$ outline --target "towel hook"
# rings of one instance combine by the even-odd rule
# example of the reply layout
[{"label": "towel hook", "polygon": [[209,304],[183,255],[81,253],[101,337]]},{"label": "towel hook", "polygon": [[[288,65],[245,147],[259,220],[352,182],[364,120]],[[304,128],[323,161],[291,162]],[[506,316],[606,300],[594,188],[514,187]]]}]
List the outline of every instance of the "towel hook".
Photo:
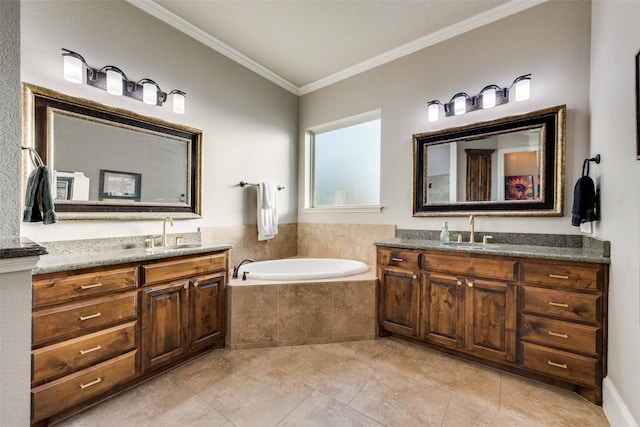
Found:
[{"label": "towel hook", "polygon": [[[600,164],[601,158],[600,154],[596,154],[594,157],[585,159],[583,164],[582,175],[583,176],[587,176],[589,175],[589,166],[590,162],[595,162],[596,164]],[[586,175],[585,174],[585,167],[586,169]]]}]

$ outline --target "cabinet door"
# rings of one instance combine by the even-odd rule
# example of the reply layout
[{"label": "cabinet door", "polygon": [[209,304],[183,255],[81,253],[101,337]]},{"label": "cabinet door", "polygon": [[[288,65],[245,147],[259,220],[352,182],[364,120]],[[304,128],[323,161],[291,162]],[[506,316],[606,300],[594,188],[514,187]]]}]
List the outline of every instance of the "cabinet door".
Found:
[{"label": "cabinet door", "polygon": [[466,280],[465,311],[465,348],[477,355],[484,358],[499,361],[515,361],[516,332],[517,312],[515,284],[469,278]]},{"label": "cabinet door", "polygon": [[464,280],[453,275],[429,273],[425,275],[423,294],[423,318],[422,337],[427,340],[440,345],[452,348],[462,348],[464,329],[463,317],[464,313]]},{"label": "cabinet door", "polygon": [[188,303],[189,281],[179,281],[147,288],[142,291],[143,304],[142,319],[143,330],[142,335],[142,368],[145,372],[167,363],[184,354],[188,351],[187,325],[188,321]]},{"label": "cabinet door", "polygon": [[205,347],[212,344],[223,336],[224,328],[224,304],[225,282],[226,274],[223,272],[212,275],[199,277],[191,281],[192,285],[190,292],[190,298],[192,322],[190,327],[192,348],[195,349]]},{"label": "cabinet door", "polygon": [[388,331],[408,336],[417,337],[419,298],[419,273],[414,271],[394,268],[381,268],[380,293],[380,308],[379,319],[381,327]]}]

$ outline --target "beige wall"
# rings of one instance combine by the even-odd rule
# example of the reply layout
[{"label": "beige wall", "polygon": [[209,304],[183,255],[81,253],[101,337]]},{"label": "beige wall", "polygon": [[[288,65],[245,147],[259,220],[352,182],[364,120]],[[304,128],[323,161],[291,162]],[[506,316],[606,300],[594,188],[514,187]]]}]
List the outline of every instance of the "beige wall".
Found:
[{"label": "beige wall", "polygon": [[605,387],[604,406],[612,426],[634,425],[629,417],[633,417],[636,425],[640,424],[640,201],[640,161],[635,159],[636,154],[635,81],[635,56],[640,48],[640,27],[637,20],[640,15],[640,2],[624,1],[619,2],[595,1],[593,5],[591,50],[591,154],[601,153],[602,161],[592,174],[601,189],[602,221],[596,223],[595,235],[611,241],[611,259],[609,305],[609,343],[608,378],[630,412],[627,418],[611,418],[617,414],[615,406],[615,393]]},{"label": "beige wall", "polygon": [[[570,224],[571,197],[575,182],[580,175],[582,159],[588,154],[589,122],[589,57],[590,3],[581,1],[553,1],[535,7],[425,49],[300,98],[299,137],[303,142],[304,129],[348,116],[380,108],[382,112],[382,140],[381,203],[384,207],[381,213],[351,213],[335,214],[305,213],[299,204],[299,222],[396,224],[399,228],[439,229],[443,218],[412,218],[411,213],[412,166],[412,134],[487,120],[567,103],[568,113],[565,217],[556,218],[477,218],[476,231],[520,232],[524,229],[544,233],[578,233]],[[433,99],[447,100],[460,90],[475,95],[487,84],[509,85],[515,77],[532,72],[532,97],[524,102],[514,102],[484,111],[478,111],[461,116],[444,118],[437,122],[427,122],[426,102]],[[467,219],[458,217],[448,219],[451,230],[468,229]],[[304,170],[304,148],[300,142],[299,170]],[[299,176],[299,200],[303,199],[304,175]]]},{"label": "beige wall", "polygon": [[[280,223],[295,223],[297,219],[297,97],[292,94],[145,13],[124,1],[31,1],[22,2],[22,44],[21,48],[22,80],[68,94],[203,130],[203,219],[176,222],[173,232],[194,232],[198,227],[251,224],[256,224],[256,197],[254,188],[239,188],[238,183],[243,180],[255,182],[267,179],[287,188],[278,194]],[[62,47],[80,52],[91,66],[115,65],[121,68],[130,79],[153,78],[165,92],[177,88],[187,92],[187,112],[184,116],[172,114],[170,103],[161,108],[147,105],[125,97],[115,97],[89,86],[70,83],[62,79],[62,60],[61,51]],[[37,241],[47,241],[160,233],[159,221],[106,222],[86,221],[68,221],[46,226],[39,223],[21,225],[21,234]]]}]

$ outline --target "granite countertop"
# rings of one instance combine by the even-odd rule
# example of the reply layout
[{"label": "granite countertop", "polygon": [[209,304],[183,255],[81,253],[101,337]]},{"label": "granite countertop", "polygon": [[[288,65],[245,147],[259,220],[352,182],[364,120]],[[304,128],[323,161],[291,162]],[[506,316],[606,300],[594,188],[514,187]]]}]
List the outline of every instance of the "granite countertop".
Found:
[{"label": "granite countertop", "polygon": [[136,236],[123,238],[94,239],[43,243],[49,250],[49,255],[42,256],[32,272],[33,275],[104,266],[147,261],[187,255],[194,255],[231,249],[232,245],[228,244],[208,243],[201,243],[199,233],[183,233],[178,236],[183,237],[184,243],[177,246],[146,248],[144,239],[151,236]]},{"label": "granite countertop", "polygon": [[15,238],[0,238],[0,259],[5,259],[27,257],[43,255],[49,253],[46,247],[23,237],[17,237]]},{"label": "granite countertop", "polygon": [[394,239],[373,242],[377,246],[384,246],[409,249],[418,249],[440,251],[459,252],[477,254],[486,254],[530,258],[587,262],[592,262],[606,264],[610,264],[610,257],[599,247],[566,247],[508,244],[498,243],[477,243],[471,244],[467,242],[442,244],[437,240],[411,239],[399,237]]}]

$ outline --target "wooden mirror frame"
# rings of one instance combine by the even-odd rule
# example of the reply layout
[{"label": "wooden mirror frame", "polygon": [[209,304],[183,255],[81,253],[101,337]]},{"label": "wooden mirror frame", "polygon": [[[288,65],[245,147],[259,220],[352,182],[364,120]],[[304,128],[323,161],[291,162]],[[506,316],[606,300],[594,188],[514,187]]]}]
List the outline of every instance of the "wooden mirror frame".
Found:
[{"label": "wooden mirror frame", "polygon": [[[54,109],[95,120],[111,123],[115,126],[124,126],[144,132],[157,134],[188,141],[187,164],[187,204],[147,202],[113,201],[107,203],[99,201],[54,201],[55,209],[59,219],[119,219],[126,220],[162,218],[169,215],[175,219],[201,218],[201,153],[202,131],[192,128],[137,114],[130,111],[103,105],[95,102],[66,95],[38,86],[23,83],[23,106],[22,145],[35,149],[46,165],[52,165],[54,149],[50,133],[52,128],[50,109]],[[34,166],[27,156],[23,156],[22,173],[22,188],[25,188],[27,178]]]},{"label": "wooden mirror frame", "polygon": [[[562,105],[524,114],[463,126],[413,135],[413,182],[412,211],[414,217],[478,215],[493,216],[562,216],[564,195],[566,106]],[[429,146],[453,142],[480,139],[495,135],[534,128],[542,128],[543,155],[544,161],[541,167],[541,173],[544,177],[542,199],[510,201],[488,201],[427,203],[426,198],[427,179],[426,170],[426,153]]]}]

